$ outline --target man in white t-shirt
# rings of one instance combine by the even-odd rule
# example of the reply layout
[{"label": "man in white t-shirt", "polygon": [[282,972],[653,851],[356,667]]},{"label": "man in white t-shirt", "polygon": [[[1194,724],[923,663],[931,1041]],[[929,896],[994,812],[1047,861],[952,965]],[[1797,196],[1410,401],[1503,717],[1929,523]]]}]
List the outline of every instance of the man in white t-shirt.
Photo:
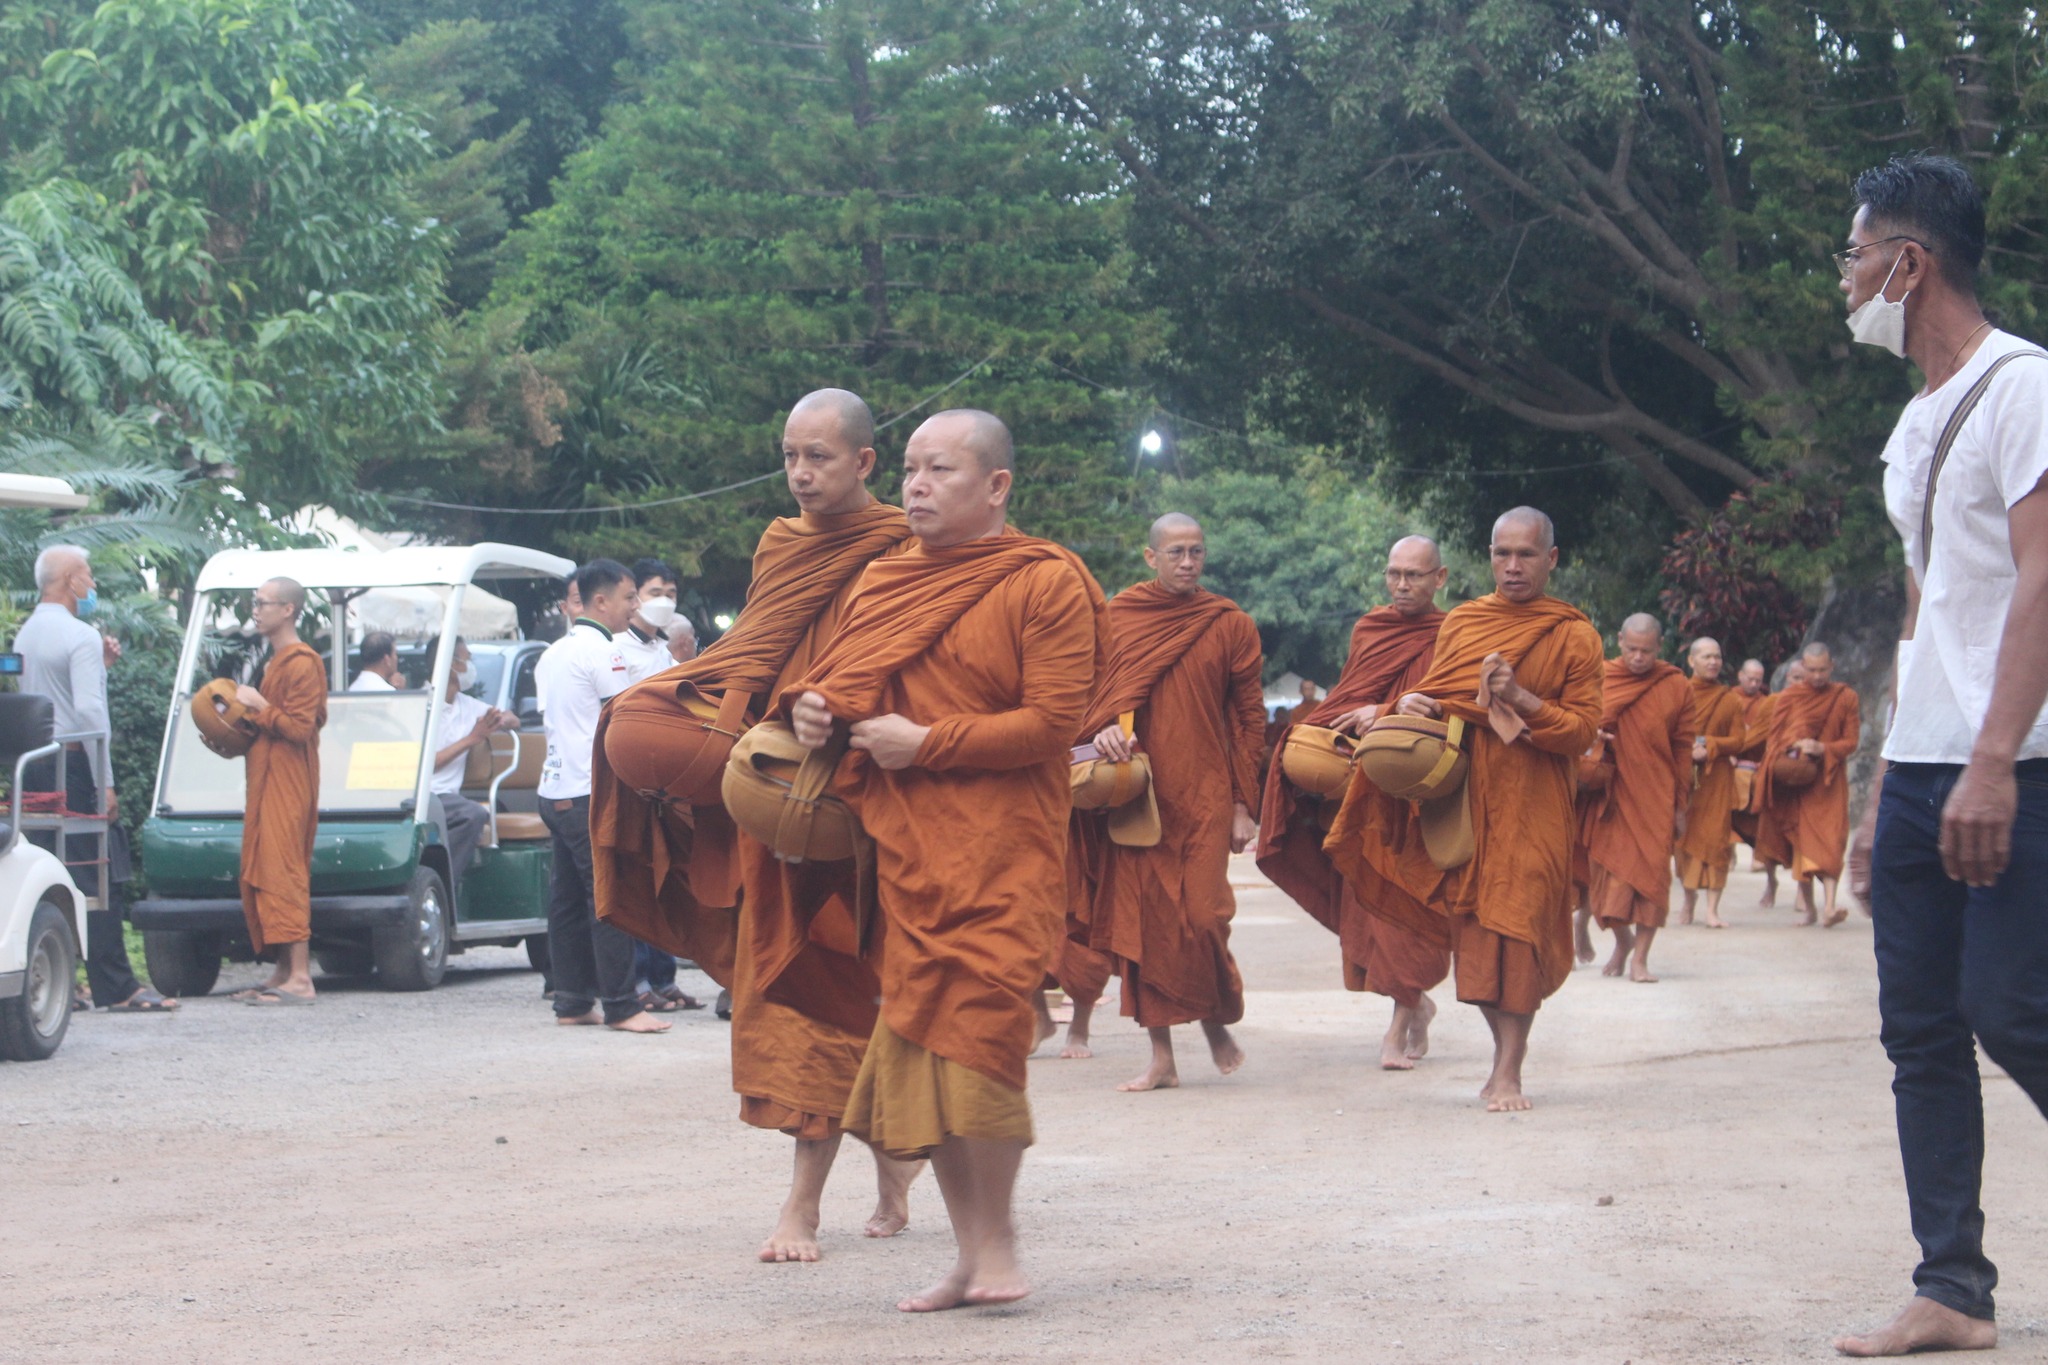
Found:
[{"label": "man in white t-shirt", "polygon": [[[435,735],[436,757],[431,789],[441,803],[448,840],[452,894],[459,895],[461,880],[473,860],[490,818],[486,807],[461,793],[469,752],[497,732],[517,728],[517,718],[470,695],[465,690],[476,682],[470,654],[465,642],[457,636],[442,711]],[[430,644],[425,663],[429,681],[439,663],[441,639]]]},{"label": "man in white t-shirt", "polygon": [[352,692],[393,691],[405,687],[406,681],[398,666],[395,639],[391,634],[379,631],[366,634],[360,647],[359,672],[348,688]]},{"label": "man in white t-shirt", "polygon": [[[1849,249],[1838,256],[1855,339],[1912,359],[1927,381],[1903,413],[1884,452],[1886,508],[1906,547],[1908,601],[1873,854],[1872,902],[1883,1042],[1895,1067],[1894,1098],[1913,1231],[1922,1251],[1912,1302],[1885,1328],[1835,1342],[1844,1355],[1878,1356],[1995,1346],[1994,1267],[1983,1252],[1980,1192],[1984,1132],[1976,1044],[2048,1113],[2048,846],[2048,490],[2048,355],[1991,325],[1976,300],[1975,276],[1986,242],[1983,200],[1966,169],[1947,157],[1902,157],[1859,176]],[[1979,395],[1934,477],[1940,437],[1971,393]]]},{"label": "man in white t-shirt", "polygon": [[636,560],[631,568],[639,601],[626,629],[618,635],[618,643],[634,681],[657,674],[681,662],[673,653],[674,633],[686,630],[694,639],[694,630],[678,610],[679,582],[676,571],[660,559],[648,557]]},{"label": "man in white t-shirt", "polygon": [[563,636],[544,652],[536,668],[536,687],[542,702],[547,751],[537,789],[540,813],[552,836],[549,941],[556,1021],[565,1025],[600,1024],[624,1032],[666,1032],[670,1023],[648,1017],[636,995],[634,963],[635,939],[595,915],[589,812],[593,737],[602,706],[633,680],[615,639],[634,614],[638,599],[630,573],[615,560],[601,558],[582,566],[575,578],[583,609]]}]

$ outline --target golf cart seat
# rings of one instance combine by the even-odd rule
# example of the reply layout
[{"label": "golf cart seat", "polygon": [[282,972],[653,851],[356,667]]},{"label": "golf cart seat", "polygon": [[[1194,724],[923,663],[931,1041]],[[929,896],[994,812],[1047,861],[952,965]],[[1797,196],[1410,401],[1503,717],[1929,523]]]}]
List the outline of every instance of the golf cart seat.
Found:
[{"label": "golf cart seat", "polygon": [[[465,786],[488,786],[490,797],[486,804],[493,810],[494,844],[546,841],[552,836],[537,813],[497,811],[497,794],[503,790],[536,790],[546,749],[544,735],[531,731],[494,733],[488,743],[470,749],[465,774]],[[517,735],[516,753],[513,741]]]},{"label": "golf cart seat", "polygon": [[10,804],[0,812],[0,847],[5,847],[12,836],[16,804],[23,801],[20,784],[22,760],[27,756],[52,747],[54,734],[54,706],[51,699],[40,694],[0,694],[0,770],[8,773],[13,781]]}]

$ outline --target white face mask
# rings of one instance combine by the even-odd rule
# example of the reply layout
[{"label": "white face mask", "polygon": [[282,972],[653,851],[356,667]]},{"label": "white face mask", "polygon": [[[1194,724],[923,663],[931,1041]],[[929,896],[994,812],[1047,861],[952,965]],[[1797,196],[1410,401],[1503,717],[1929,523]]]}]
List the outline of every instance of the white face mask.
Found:
[{"label": "white face mask", "polygon": [[664,597],[652,597],[641,600],[638,611],[641,620],[658,632],[665,632],[677,616],[676,602]]},{"label": "white face mask", "polygon": [[1848,315],[1847,324],[1856,342],[1882,347],[1897,357],[1904,358],[1906,333],[1905,299],[1910,297],[1911,290],[1897,302],[1886,301],[1884,295],[1903,255],[1901,251],[1880,290]]},{"label": "white face mask", "polygon": [[476,684],[477,676],[473,663],[466,661],[455,675],[455,680],[458,691],[466,692]]}]

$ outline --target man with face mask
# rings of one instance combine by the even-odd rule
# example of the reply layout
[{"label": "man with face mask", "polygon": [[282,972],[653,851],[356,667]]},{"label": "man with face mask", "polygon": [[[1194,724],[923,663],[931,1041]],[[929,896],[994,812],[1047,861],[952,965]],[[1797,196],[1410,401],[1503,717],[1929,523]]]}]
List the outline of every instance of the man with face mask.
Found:
[{"label": "man with face mask", "polygon": [[[461,880],[474,857],[490,818],[487,808],[461,794],[468,753],[496,732],[517,729],[517,718],[468,694],[476,678],[466,643],[457,636],[439,725],[435,736],[436,754],[432,790],[441,802],[449,840],[450,892],[458,896]],[[426,655],[426,672],[429,680],[438,666],[443,640],[435,639]]]},{"label": "man with face mask", "polygon": [[1911,1303],[1885,1328],[1835,1342],[1849,1356],[1993,1347],[1995,1266],[1984,1255],[1980,1194],[1984,1125],[1976,1045],[2048,1113],[2048,1019],[2040,987],[2048,972],[2048,658],[2048,354],[1992,326],[1977,301],[1974,278],[1986,241],[1984,201],[1966,168],[1944,157],[1896,159],[1857,178],[1849,249],[1840,258],[1854,334],[1914,361],[1926,384],[1906,407],[1883,454],[1886,509],[1905,546],[1907,599],[1872,866],[1872,906],[1882,1039],[1895,1068],[1894,1099],[1913,1232],[1922,1252]]},{"label": "man with face mask", "polygon": [[649,557],[636,560],[632,567],[640,603],[627,628],[616,640],[633,682],[674,666],[679,661],[672,656],[670,635],[679,619],[677,571],[659,559]]}]

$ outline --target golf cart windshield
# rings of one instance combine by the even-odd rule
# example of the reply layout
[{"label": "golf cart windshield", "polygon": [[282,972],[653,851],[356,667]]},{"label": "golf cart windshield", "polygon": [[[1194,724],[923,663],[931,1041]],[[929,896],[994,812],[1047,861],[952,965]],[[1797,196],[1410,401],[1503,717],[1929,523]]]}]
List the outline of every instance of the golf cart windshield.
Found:
[{"label": "golf cart windshield", "polygon": [[[320,810],[322,814],[397,812],[410,807],[415,797],[428,722],[428,694],[424,692],[330,693],[327,724],[320,733]],[[189,720],[173,727],[160,788],[159,811],[177,816],[238,815],[245,809],[245,762],[218,757],[202,743],[197,729]]]}]

